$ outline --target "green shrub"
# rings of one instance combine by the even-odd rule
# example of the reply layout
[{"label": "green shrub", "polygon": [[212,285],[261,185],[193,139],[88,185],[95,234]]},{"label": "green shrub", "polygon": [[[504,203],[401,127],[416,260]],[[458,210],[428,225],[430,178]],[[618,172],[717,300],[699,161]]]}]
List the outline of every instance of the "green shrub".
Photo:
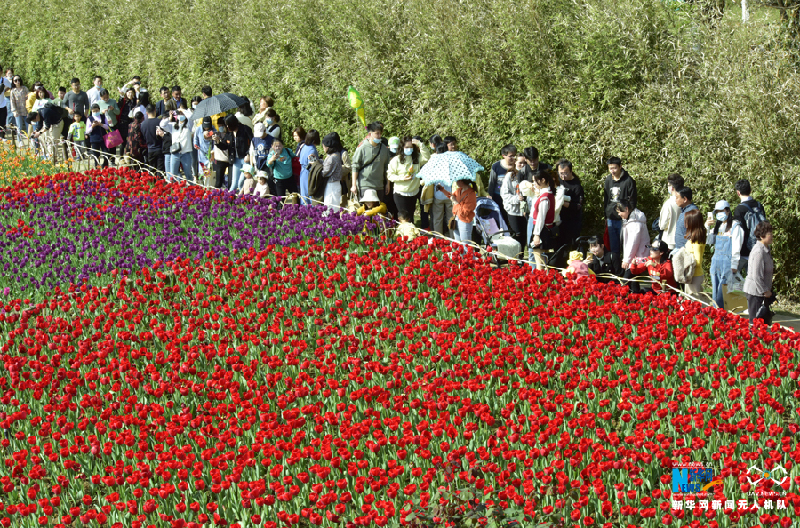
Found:
[{"label": "green shrub", "polygon": [[[295,126],[338,131],[351,147],[364,135],[345,99],[347,85],[355,85],[364,96],[368,120],[383,120],[391,135],[444,133],[458,136],[461,148],[488,167],[504,144],[537,145],[546,161],[569,157],[584,181],[589,199],[587,229],[602,229],[602,184],[607,156],[620,155],[640,187],[640,208],[652,219],[664,199],[666,174],[679,170],[685,177],[704,213],[719,199],[736,200],[732,184],[742,177],[750,179],[776,228],[777,286],[783,293],[797,297],[800,267],[792,254],[800,238],[798,217],[799,89],[791,56],[783,48],[778,24],[756,13],[746,26],[730,15],[712,30],[690,6],[639,0],[523,0],[515,3],[495,0],[453,0],[382,3],[353,0],[218,3],[179,2],[168,5],[145,0],[115,10],[101,9],[85,0],[70,2],[69,13],[88,13],[86,17],[67,16],[62,5],[47,1],[35,10],[17,0],[10,0],[0,27],[7,39],[0,43],[1,55],[29,82],[36,78],[53,88],[77,74],[88,85],[92,73],[101,72],[109,85],[121,85],[131,74],[141,74],[151,89],[178,81],[189,95],[205,84],[251,96],[273,95],[286,132]],[[91,45],[85,35],[98,35]]]}]

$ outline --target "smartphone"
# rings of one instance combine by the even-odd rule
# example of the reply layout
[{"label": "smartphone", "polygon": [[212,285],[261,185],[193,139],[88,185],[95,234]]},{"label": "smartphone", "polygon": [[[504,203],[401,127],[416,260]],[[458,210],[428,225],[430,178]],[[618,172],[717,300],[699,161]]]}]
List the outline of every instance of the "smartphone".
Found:
[{"label": "smartphone", "polygon": [[709,211],[707,214],[707,218],[708,222],[713,222],[714,217],[714,213]]}]

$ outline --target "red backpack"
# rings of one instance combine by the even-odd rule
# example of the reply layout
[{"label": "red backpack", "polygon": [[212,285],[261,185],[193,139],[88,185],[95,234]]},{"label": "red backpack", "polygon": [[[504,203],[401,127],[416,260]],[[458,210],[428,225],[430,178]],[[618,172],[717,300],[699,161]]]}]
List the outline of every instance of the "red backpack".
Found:
[{"label": "red backpack", "polygon": [[299,160],[299,156],[300,152],[304,145],[304,143],[300,143],[294,153],[296,154],[292,158],[292,172],[294,177],[299,181],[300,174],[302,170],[302,168]]}]

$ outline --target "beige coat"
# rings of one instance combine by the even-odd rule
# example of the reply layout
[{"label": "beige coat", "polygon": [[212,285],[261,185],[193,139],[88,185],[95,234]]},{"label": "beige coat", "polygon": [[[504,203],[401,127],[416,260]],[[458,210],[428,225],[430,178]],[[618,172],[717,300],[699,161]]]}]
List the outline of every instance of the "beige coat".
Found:
[{"label": "beige coat", "polygon": [[13,88],[11,91],[11,99],[10,97],[11,111],[15,117],[20,117],[27,116],[28,111],[26,107],[26,104],[29,93],[27,87],[23,86],[19,88]]}]

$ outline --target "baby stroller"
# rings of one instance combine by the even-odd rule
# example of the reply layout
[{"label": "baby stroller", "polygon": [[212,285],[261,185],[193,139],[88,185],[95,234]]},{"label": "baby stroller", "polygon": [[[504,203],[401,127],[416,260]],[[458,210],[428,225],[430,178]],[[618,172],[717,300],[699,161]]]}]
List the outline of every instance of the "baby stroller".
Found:
[{"label": "baby stroller", "polygon": [[476,204],[475,217],[473,223],[473,242],[483,247],[491,246],[493,255],[493,262],[499,265],[507,261],[507,257],[516,258],[521,251],[519,243],[511,237],[511,233],[503,219],[499,205],[488,197],[479,197]]},{"label": "baby stroller", "polygon": [[[571,248],[571,244],[566,243],[542,253],[541,256],[546,265],[561,268],[566,268],[568,258]],[[590,237],[585,236],[583,237],[578,237],[574,242],[575,249],[581,252],[585,259],[589,252],[589,246],[588,241]],[[533,263],[533,258],[531,255],[530,259]]]}]

